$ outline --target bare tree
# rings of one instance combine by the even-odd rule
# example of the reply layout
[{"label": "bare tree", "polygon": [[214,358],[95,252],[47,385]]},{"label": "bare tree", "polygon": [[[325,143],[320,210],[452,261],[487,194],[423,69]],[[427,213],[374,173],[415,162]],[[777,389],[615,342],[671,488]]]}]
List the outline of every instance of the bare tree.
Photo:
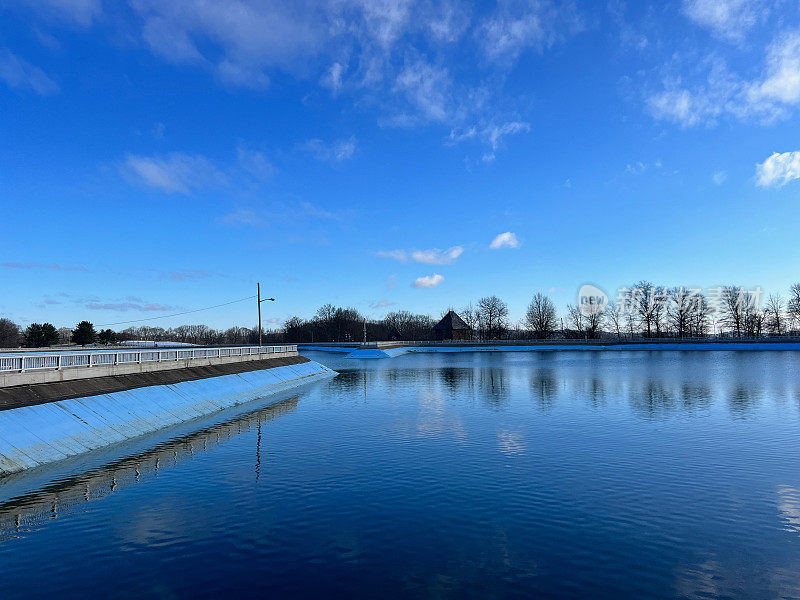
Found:
[{"label": "bare tree", "polygon": [[789,299],[787,302],[787,312],[795,327],[800,326],[800,283],[795,283],[790,288],[790,294]]},{"label": "bare tree", "polygon": [[58,343],[61,345],[70,345],[72,338],[72,330],[68,327],[62,327],[57,330],[59,338]]},{"label": "bare tree", "polygon": [[744,327],[745,299],[743,287],[735,286],[723,286],[721,297],[722,302],[721,311],[721,322],[726,326],[734,330],[737,337],[741,337]]},{"label": "bare tree", "polygon": [[703,336],[707,333],[709,324],[713,313],[713,309],[705,296],[700,293],[695,293],[695,304],[694,309],[691,314],[689,325],[689,334],[693,336]]},{"label": "bare tree", "polygon": [[466,324],[474,331],[477,329],[476,312],[471,300],[461,311],[460,315]]},{"label": "bare tree", "polygon": [[634,285],[631,291],[631,299],[632,307],[638,315],[642,325],[645,329],[648,338],[652,336],[652,328],[656,320],[655,309],[655,286],[651,283],[643,280]]},{"label": "bare tree", "polygon": [[604,319],[611,327],[616,334],[618,339],[622,338],[621,329],[624,325],[623,319],[623,315],[620,309],[620,304],[609,302],[604,311]]},{"label": "bare tree", "polygon": [[765,309],[766,319],[766,326],[771,334],[781,335],[785,327],[784,303],[780,295],[770,295]]},{"label": "bare tree", "polygon": [[577,306],[573,305],[567,305],[567,321],[569,328],[575,332],[579,336],[583,337],[584,327],[584,316]]},{"label": "bare tree", "polygon": [[585,330],[584,330],[586,337],[592,339],[597,338],[603,324],[605,314],[604,311],[593,311],[584,316]]},{"label": "bare tree", "polygon": [[543,339],[548,337],[557,327],[556,309],[551,299],[547,296],[539,292],[534,295],[527,309],[525,319],[525,326],[533,332],[536,338]]},{"label": "bare tree", "polygon": [[496,296],[492,295],[479,299],[477,306],[477,318],[483,339],[494,339],[503,335],[508,326],[508,309],[506,303]]},{"label": "bare tree", "polygon": [[667,312],[667,318],[675,333],[680,337],[690,334],[692,327],[692,323],[703,299],[699,293],[682,287],[673,287],[669,292],[669,300]]},{"label": "bare tree", "polygon": [[6,318],[2,318],[0,321],[0,348],[18,348],[22,342],[22,333],[20,327],[12,321]]}]

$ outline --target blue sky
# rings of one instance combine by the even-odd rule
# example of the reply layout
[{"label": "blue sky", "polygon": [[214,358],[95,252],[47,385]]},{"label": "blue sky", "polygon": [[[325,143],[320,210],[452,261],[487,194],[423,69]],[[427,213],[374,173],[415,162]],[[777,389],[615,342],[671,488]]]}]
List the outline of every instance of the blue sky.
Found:
[{"label": "blue sky", "polygon": [[[665,2],[496,2],[475,4],[427,1],[134,0],[114,3],[101,0],[3,0],[0,4],[0,316],[69,326],[84,318],[100,324],[155,317],[250,296],[259,280],[265,293],[279,301],[266,307],[266,320],[274,324],[293,314],[308,316],[325,301],[354,306],[375,318],[398,308],[435,315],[494,292],[508,302],[514,320],[521,317],[532,293],[545,291],[563,308],[586,282],[609,291],[644,278],[663,284],[705,288],[731,283],[783,292],[800,277],[797,225],[800,214],[800,13],[796,1],[692,0]],[[252,302],[152,323],[166,326],[195,321],[222,327],[254,323]]]}]

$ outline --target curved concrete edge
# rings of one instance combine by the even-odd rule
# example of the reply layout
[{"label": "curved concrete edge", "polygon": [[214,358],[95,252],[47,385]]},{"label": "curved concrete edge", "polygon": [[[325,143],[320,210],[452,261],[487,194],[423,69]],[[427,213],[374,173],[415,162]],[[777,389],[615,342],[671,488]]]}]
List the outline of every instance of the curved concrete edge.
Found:
[{"label": "curved concrete edge", "polygon": [[63,460],[70,457],[136,438],[140,436],[315,381],[336,376],[336,372],[314,361],[305,363],[171,384],[138,388],[130,390],[11,409],[0,412],[0,476]]},{"label": "curved concrete edge", "polygon": [[301,346],[300,350],[310,350],[324,352],[347,353],[346,359],[367,359],[390,358],[407,353],[455,353],[478,352],[530,352],[553,351],[800,351],[800,343],[794,342],[781,343],[777,342],[764,343],[754,342],[709,342],[707,343],[654,343],[571,345],[534,345],[466,346],[408,346],[385,349],[366,348],[360,349],[320,346]]},{"label": "curved concrete edge", "polygon": [[601,344],[577,346],[573,345],[554,345],[503,346],[447,347],[434,347],[430,346],[408,347],[400,349],[409,352],[443,352],[447,353],[468,352],[516,352],[539,351],[692,351],[796,351],[800,350],[800,343],[794,342],[781,343],[735,342],[709,342],[707,343],[667,343]]}]

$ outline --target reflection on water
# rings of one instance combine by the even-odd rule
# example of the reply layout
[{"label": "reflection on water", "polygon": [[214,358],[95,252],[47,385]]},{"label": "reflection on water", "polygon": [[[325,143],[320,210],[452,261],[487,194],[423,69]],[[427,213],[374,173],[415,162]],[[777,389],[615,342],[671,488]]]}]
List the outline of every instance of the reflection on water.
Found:
[{"label": "reflection on water", "polygon": [[413,355],[360,362],[325,353],[312,356],[342,374],[303,389],[290,401],[171,442],[0,505],[0,569],[16,576],[0,579],[0,598],[109,596],[195,598],[225,595],[272,597],[423,597],[800,598],[800,353],[575,352]]},{"label": "reflection on water", "polygon": [[257,432],[253,461],[253,470],[258,480],[261,470],[261,453],[262,425],[278,417],[294,412],[298,400],[296,396],[279,403],[235,418],[229,421],[192,434],[170,440],[151,450],[122,459],[87,473],[56,481],[40,491],[0,503],[0,541],[9,537],[17,537],[49,520],[75,510],[82,504],[101,499],[108,495],[156,475],[162,470],[174,467],[179,463],[255,428]]}]

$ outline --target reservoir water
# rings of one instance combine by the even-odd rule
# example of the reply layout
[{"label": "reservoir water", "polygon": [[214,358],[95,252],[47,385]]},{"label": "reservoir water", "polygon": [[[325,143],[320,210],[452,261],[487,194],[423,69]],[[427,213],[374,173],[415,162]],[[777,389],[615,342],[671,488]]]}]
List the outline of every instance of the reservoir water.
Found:
[{"label": "reservoir water", "polygon": [[47,483],[21,497],[9,498],[0,480],[0,598],[62,597],[183,598],[252,597],[442,598],[559,597],[582,598],[800,598],[800,352],[570,352],[409,354],[390,359],[357,361],[322,352],[306,355],[340,372],[340,376],[283,394],[279,403],[176,438],[65,479]]}]

